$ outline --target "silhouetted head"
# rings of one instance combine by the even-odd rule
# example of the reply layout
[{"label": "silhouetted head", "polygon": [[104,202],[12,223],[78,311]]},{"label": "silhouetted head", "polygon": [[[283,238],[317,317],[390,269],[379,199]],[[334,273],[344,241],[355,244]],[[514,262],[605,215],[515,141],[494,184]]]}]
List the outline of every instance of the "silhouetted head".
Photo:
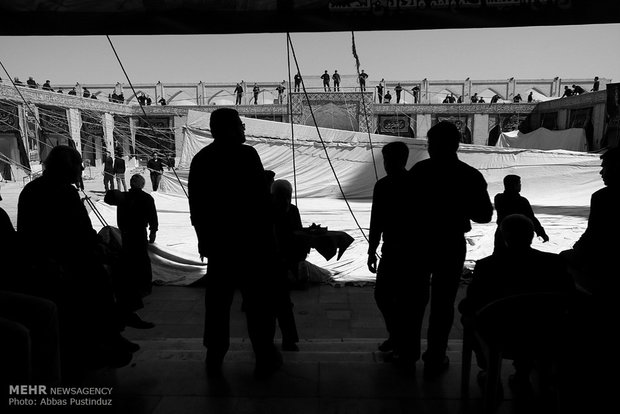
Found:
[{"label": "silhouetted head", "polygon": [[403,171],[405,169],[409,154],[409,149],[404,142],[397,141],[386,144],[382,149],[383,161],[384,168],[387,174],[390,175],[399,171]]},{"label": "silhouetted head", "polygon": [[597,76],[595,76],[594,81],[598,81],[599,79],[599,77]]},{"label": "silhouetted head", "polygon": [[509,249],[524,249],[530,246],[534,236],[534,226],[531,220],[527,217],[521,214],[512,214],[503,219],[500,225],[500,230],[506,245]]},{"label": "silhouetted head", "polygon": [[503,180],[505,192],[514,193],[519,193],[521,190],[521,180],[520,176],[510,174],[512,175],[506,175]]},{"label": "silhouetted head", "polygon": [[145,180],[143,176],[139,174],[134,174],[130,179],[130,188],[135,189],[143,189],[145,185]]},{"label": "silhouetted head", "polygon": [[218,142],[230,144],[241,144],[245,142],[245,125],[241,120],[237,111],[231,108],[219,108],[212,113],[210,119],[210,127],[212,135],[215,141]]},{"label": "silhouetted head", "polygon": [[288,211],[290,207],[293,189],[291,183],[286,180],[280,179],[274,181],[271,187],[271,192],[273,199],[275,208],[279,211],[284,212]]},{"label": "silhouetted head", "polygon": [[61,146],[53,147],[44,163],[44,175],[62,183],[71,184],[78,182],[82,172],[82,160],[81,156],[77,150],[68,146]]},{"label": "silhouetted head", "polygon": [[575,88],[575,84],[574,85],[573,83],[572,88]]},{"label": "silhouetted head", "polygon": [[461,137],[461,134],[457,128],[453,123],[446,121],[441,121],[430,129],[427,134],[428,140],[428,152],[431,159],[441,159],[452,158],[456,155]]},{"label": "silhouetted head", "polygon": [[618,186],[620,182],[620,147],[616,147],[606,151],[601,157],[602,162],[601,166],[602,166],[600,173],[602,177],[603,181],[606,186]]}]

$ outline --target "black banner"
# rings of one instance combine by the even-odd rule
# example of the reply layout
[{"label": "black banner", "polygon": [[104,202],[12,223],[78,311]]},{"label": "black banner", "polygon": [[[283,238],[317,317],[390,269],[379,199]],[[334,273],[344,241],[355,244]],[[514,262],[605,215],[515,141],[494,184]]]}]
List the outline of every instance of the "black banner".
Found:
[{"label": "black banner", "polygon": [[[97,0],[76,0],[69,2],[59,2],[44,0],[33,0],[28,2],[0,1],[0,13],[3,17],[0,35],[115,34],[182,34],[215,33],[302,32],[365,30],[402,30],[423,29],[588,24],[620,22],[620,2],[612,0],[345,0],[149,0],[130,2],[108,2]],[[72,24],[57,24],[67,20]]]}]

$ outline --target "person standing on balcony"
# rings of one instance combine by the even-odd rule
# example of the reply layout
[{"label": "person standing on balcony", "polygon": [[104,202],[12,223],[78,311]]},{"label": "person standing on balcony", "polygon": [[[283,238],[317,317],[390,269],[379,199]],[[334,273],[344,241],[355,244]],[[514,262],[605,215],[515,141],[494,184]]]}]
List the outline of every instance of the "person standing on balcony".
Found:
[{"label": "person standing on balcony", "polygon": [[279,104],[283,104],[283,100],[285,88],[285,81],[283,80],[281,84],[276,87],[276,91],[278,92],[278,100]]},{"label": "person standing on balcony", "polygon": [[331,91],[330,84],[330,75],[329,75],[327,70],[326,69],[324,73],[321,77],[322,81],[323,79],[323,83],[324,91],[326,92]]},{"label": "person standing on balcony", "polygon": [[260,89],[256,82],[253,87],[254,104],[257,105],[258,101],[258,97],[260,92]]},{"label": "person standing on balcony", "polygon": [[396,98],[396,102],[397,104],[400,103],[401,94],[403,89],[400,83],[399,82],[395,88]]},{"label": "person standing on balcony", "polygon": [[419,97],[420,89],[418,85],[415,85],[412,89],[413,96],[414,98],[414,103],[419,103]]},{"label": "person standing on balcony", "polygon": [[360,91],[365,92],[366,90],[366,79],[368,78],[368,74],[365,73],[363,69],[359,76]]},{"label": "person standing on balcony", "polygon": [[382,103],[383,99],[384,85],[384,79],[382,79],[377,86],[377,95],[379,103]]},{"label": "person standing on balcony", "polygon": [[296,92],[300,92],[300,88],[302,80],[302,78],[299,72],[294,76],[294,91]]},{"label": "person standing on balcony", "polygon": [[340,91],[339,87],[340,85],[341,78],[336,69],[333,74],[332,77],[334,84],[334,91]]},{"label": "person standing on balcony", "polygon": [[235,105],[240,105],[242,101],[243,91],[243,89],[239,83],[237,83],[235,89],[234,88],[234,93],[236,98]]}]

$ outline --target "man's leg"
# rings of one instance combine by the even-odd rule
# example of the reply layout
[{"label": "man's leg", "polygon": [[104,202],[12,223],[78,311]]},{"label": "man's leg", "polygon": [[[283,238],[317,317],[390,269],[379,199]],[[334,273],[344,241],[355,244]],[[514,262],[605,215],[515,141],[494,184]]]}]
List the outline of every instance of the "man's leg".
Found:
[{"label": "man's leg", "polygon": [[380,261],[377,271],[377,275],[374,296],[377,306],[382,314],[388,334],[387,345],[383,346],[386,350],[393,349],[395,343],[398,339],[398,332],[396,324],[398,316],[398,311],[396,299],[396,288],[394,278],[398,277],[394,264],[390,262],[390,257],[384,253]]},{"label": "man's leg", "polygon": [[230,342],[230,330],[229,326],[230,312],[230,308],[233,300],[235,288],[233,283],[230,282],[230,277],[222,272],[223,269],[218,269],[219,265],[212,260],[206,277],[205,304],[205,316],[203,344],[207,349],[207,356],[206,361],[208,370],[213,374],[219,373],[224,358],[229,348]]},{"label": "man's leg", "polygon": [[428,348],[424,360],[431,364],[440,363],[444,360],[447,347],[447,343],[454,316],[454,303],[462,273],[466,250],[464,239],[450,241],[446,241],[440,255],[433,258],[431,286],[431,303],[428,334]]}]

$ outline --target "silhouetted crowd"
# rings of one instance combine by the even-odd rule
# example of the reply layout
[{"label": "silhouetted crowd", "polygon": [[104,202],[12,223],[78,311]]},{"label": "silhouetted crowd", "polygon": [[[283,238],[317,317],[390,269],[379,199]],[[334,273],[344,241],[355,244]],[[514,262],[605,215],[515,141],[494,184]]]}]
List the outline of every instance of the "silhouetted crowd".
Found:
[{"label": "silhouetted crowd", "polygon": [[[143,307],[142,298],[150,292],[151,270],[146,247],[155,241],[158,222],[153,198],[142,190],[146,182],[139,174],[131,177],[129,191],[108,190],[105,201],[118,207],[118,231],[108,228],[97,236],[75,186],[81,170],[81,157],[73,148],[58,146],[49,153],[42,176],[25,186],[19,198],[16,234],[5,213],[0,216],[2,249],[10,255],[2,262],[7,275],[3,280],[1,305],[3,329],[14,329],[16,339],[21,325],[32,334],[31,367],[26,371],[18,364],[7,372],[41,382],[60,382],[60,375],[94,367],[126,365],[139,346],[124,339],[120,332],[127,326],[145,329],[153,327],[135,313]],[[431,381],[451,366],[446,352],[455,314],[455,300],[463,272],[466,249],[465,233],[471,231],[471,222],[489,223],[494,210],[483,175],[456,156],[461,136],[454,123],[440,122],[428,131],[428,158],[406,170],[409,152],[404,142],[390,142],[381,149],[386,176],[377,181],[373,192],[367,265],[376,276],[375,300],[384,319],[388,337],[378,347],[399,368],[413,373],[420,358],[424,364],[424,378]],[[291,202],[292,188],[287,180],[274,180],[273,172],[265,171],[257,151],[245,143],[245,126],[236,110],[224,107],[213,112],[209,123],[214,141],[196,154],[189,169],[188,188],[191,222],[197,234],[199,255],[207,259],[204,340],[208,376],[223,377],[223,362],[230,345],[229,318],[234,292],[240,289],[249,335],[256,358],[255,377],[267,378],[282,366],[282,356],[273,342],[277,323],[282,331],[282,350],[297,351],[298,336],[289,289],[309,249],[295,237],[302,226],[299,211]],[[563,348],[555,350],[562,363],[559,367],[569,388],[585,377],[592,393],[602,386],[601,369],[610,355],[618,284],[617,259],[620,229],[620,148],[612,148],[601,155],[604,188],[593,194],[587,229],[572,249],[557,255],[531,248],[534,235],[550,240],[527,199],[520,195],[521,179],[516,174],[504,177],[504,192],[496,195],[497,229],[493,254],[477,262],[464,300],[458,306],[467,335],[481,371],[477,379],[483,384],[497,373],[497,355],[489,351],[501,340],[485,331],[484,308],[507,303],[495,329],[515,321],[533,307],[538,294],[564,298],[571,304],[560,315],[567,323]],[[549,372],[550,355],[533,353],[512,343],[515,372],[510,383],[515,389],[530,390],[532,372]],[[154,192],[163,167],[155,153],[149,164]],[[508,327],[541,347],[542,343],[526,327]],[[421,349],[422,323],[429,303],[427,348]],[[18,339],[3,344],[19,350]],[[546,321],[548,309],[535,316]]]}]

